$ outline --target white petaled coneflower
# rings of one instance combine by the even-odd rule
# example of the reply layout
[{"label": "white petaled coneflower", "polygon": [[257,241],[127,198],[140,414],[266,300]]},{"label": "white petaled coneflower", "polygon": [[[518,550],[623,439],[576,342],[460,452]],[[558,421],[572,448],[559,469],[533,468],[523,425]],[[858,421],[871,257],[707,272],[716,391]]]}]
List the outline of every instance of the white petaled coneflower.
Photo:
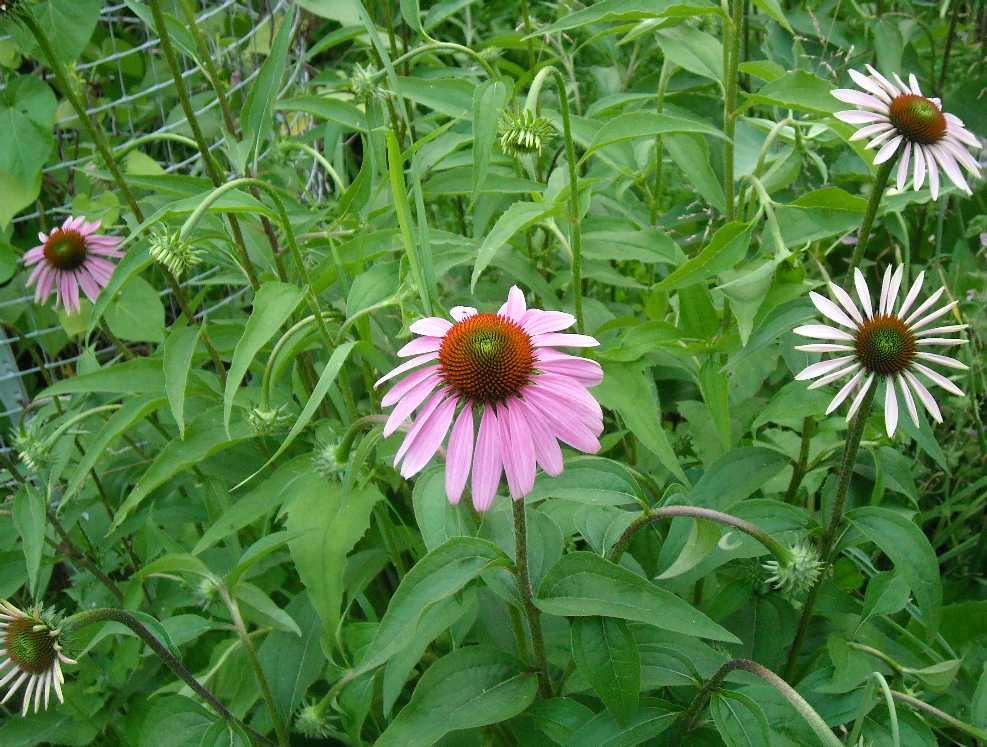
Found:
[{"label": "white petaled coneflower", "polygon": [[63,654],[59,640],[61,631],[43,616],[40,607],[26,613],[5,600],[0,600],[0,634],[3,640],[3,649],[0,653],[0,692],[7,685],[7,691],[0,703],[6,703],[24,686],[21,714],[26,715],[31,706],[36,713],[42,706],[47,709],[53,688],[60,703],[64,702],[61,686],[65,681],[61,665],[77,663]]},{"label": "white petaled coneflower", "polygon": [[545,117],[537,116],[531,110],[505,110],[502,114],[499,122],[500,148],[507,154],[513,157],[529,154],[541,154],[546,143],[555,136],[555,128]]},{"label": "white petaled coneflower", "polygon": [[856,304],[845,290],[830,282],[829,288],[836,302],[810,291],[810,297],[820,313],[840,327],[812,323],[793,330],[799,335],[824,341],[795,347],[806,352],[836,353],[837,357],[809,365],[796,376],[797,380],[815,379],[810,390],[850,376],[825,411],[831,413],[856,390],[847,417],[848,421],[856,413],[869,389],[881,381],[885,383],[885,422],[888,435],[893,436],[898,420],[898,396],[899,392],[914,425],[919,424],[913,393],[937,422],[943,422],[937,402],[917,375],[957,396],[965,395],[950,379],[925,365],[932,364],[965,371],[968,367],[959,360],[929,352],[929,348],[963,345],[967,340],[945,336],[964,330],[968,325],[929,326],[954,309],[956,300],[930,311],[946,290],[941,288],[917,305],[925,273],[920,272],[899,307],[895,308],[905,268],[900,264],[893,273],[890,266],[886,268],[877,305],[873,307],[870,291],[862,273],[854,270],[855,288],[860,304]]},{"label": "white petaled coneflower", "polygon": [[914,190],[921,189],[927,173],[933,201],[938,199],[940,184],[940,167],[953,184],[968,194],[972,191],[958,166],[962,165],[970,174],[980,177],[980,166],[966,148],[980,149],[981,145],[977,137],[967,129],[958,117],[942,110],[940,99],[924,97],[914,74],[910,74],[908,84],[895,72],[893,83],[871,66],[866,65],[869,76],[851,69],[849,73],[854,82],[864,90],[834,89],[831,94],[840,101],[856,105],[859,109],[836,112],[834,116],[841,121],[860,126],[850,140],[870,139],[866,148],[880,148],[875,157],[875,164],[885,163],[901,150],[901,159],[897,167],[896,187],[903,191],[912,166]]},{"label": "white petaled coneflower", "polygon": [[181,237],[179,232],[169,232],[165,230],[160,230],[153,233],[149,242],[149,253],[152,258],[167,269],[176,280],[180,279],[189,269],[201,261],[201,256],[199,251],[195,249],[191,243]]},{"label": "white petaled coneflower", "polygon": [[775,588],[785,594],[796,595],[809,591],[817,582],[823,569],[823,564],[815,547],[810,544],[799,542],[789,548],[790,556],[788,563],[783,563],[777,560],[766,561],[762,566],[768,573],[772,574],[766,581]]}]

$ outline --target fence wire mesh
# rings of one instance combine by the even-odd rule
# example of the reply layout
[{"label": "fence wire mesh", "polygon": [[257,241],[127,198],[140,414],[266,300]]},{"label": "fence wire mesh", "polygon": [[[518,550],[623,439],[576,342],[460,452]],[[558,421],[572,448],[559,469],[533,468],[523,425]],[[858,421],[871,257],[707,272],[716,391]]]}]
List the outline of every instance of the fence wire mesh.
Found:
[{"label": "fence wire mesh", "polygon": [[[188,123],[173,97],[174,82],[159,49],[159,40],[135,12],[136,4],[111,3],[101,9],[98,26],[85,56],[73,67],[87,94],[87,112],[98,120],[111,139],[114,149],[140,137],[178,132]],[[207,0],[196,9],[197,23],[206,30],[213,62],[228,74],[230,97],[247,88],[257,75],[264,56],[247,54],[264,49],[290,0]],[[28,377],[45,377],[49,371],[78,362],[85,353],[68,344],[51,356],[36,342],[64,331],[58,323],[32,329],[23,316],[15,325],[0,317],[0,450],[7,452],[8,430],[24,415],[33,387],[27,385]],[[43,169],[44,178],[61,178],[71,182],[73,172],[95,166],[94,150],[80,151],[75,135],[78,116],[67,106],[60,106],[55,126],[56,146],[49,163]],[[154,140],[155,156],[165,174],[194,175],[201,171],[201,154],[167,139]],[[71,201],[47,204],[44,191],[34,210],[26,209],[11,221],[17,234],[30,233],[44,222],[51,224],[72,213]],[[219,106],[202,70],[188,56],[180,56],[185,81],[199,117]],[[200,319],[239,299],[247,289],[232,290],[224,289],[195,315]],[[17,286],[22,292],[5,296],[0,302],[0,316],[5,309],[32,304],[33,295],[22,291],[22,277],[16,274],[7,284]],[[219,268],[214,267],[181,280],[181,287],[200,288],[206,284],[214,285]],[[0,92],[5,89],[12,74],[0,66]],[[43,65],[34,72],[55,87]],[[113,346],[96,349],[98,359],[113,353]],[[223,146],[221,136],[210,143],[210,150]],[[158,293],[166,301],[173,293],[168,287]],[[0,45],[12,37],[0,35]],[[96,44],[101,54],[90,53]],[[135,76],[132,72],[143,69],[143,74]]]}]

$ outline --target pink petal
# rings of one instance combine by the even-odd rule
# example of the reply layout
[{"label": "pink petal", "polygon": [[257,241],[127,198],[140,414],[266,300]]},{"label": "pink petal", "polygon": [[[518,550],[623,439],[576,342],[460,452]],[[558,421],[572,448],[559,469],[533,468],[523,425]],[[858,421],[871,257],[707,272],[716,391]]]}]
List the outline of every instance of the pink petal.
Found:
[{"label": "pink petal", "polygon": [[395,377],[422,364],[433,360],[437,360],[439,356],[437,352],[433,352],[419,356],[406,361],[392,370],[387,374],[381,378],[374,384],[374,388],[378,388],[382,384]]},{"label": "pink petal", "polygon": [[100,286],[92,277],[84,267],[79,268],[76,272],[80,285],[82,289],[91,302],[96,303],[100,292]]},{"label": "pink petal", "polygon": [[56,280],[57,272],[44,265],[44,270],[39,277],[35,297],[36,302],[41,302],[46,300],[50,295]]},{"label": "pink petal", "polygon": [[442,402],[449,392],[441,390],[432,396],[419,412],[413,424],[409,429],[400,447],[395,455],[393,464],[396,468],[405,455],[414,444],[429,418]]},{"label": "pink petal", "polygon": [[505,472],[512,498],[517,500],[530,493],[534,485],[536,467],[534,451],[530,430],[525,421],[524,413],[509,401],[505,404],[498,405],[497,411],[502,437],[502,443],[506,445],[502,450]]},{"label": "pink petal", "polygon": [[437,337],[442,337],[454,326],[449,321],[438,317],[429,317],[418,320],[410,325],[409,329],[414,334]]},{"label": "pink petal", "polygon": [[588,427],[575,418],[565,417],[567,406],[566,401],[555,396],[530,387],[522,393],[534,417],[539,417],[550,429],[554,436],[568,445],[587,453],[595,453],[599,451],[600,445],[596,437]]},{"label": "pink petal", "polygon": [[539,389],[556,395],[568,402],[568,409],[578,412],[587,423],[602,423],[602,409],[596,399],[580,384],[570,378],[549,373],[544,373],[534,379],[525,389]]},{"label": "pink petal", "polygon": [[585,386],[589,387],[598,385],[603,379],[603,372],[601,367],[596,361],[570,356],[568,360],[541,360],[537,366],[543,371],[573,378]]},{"label": "pink petal", "polygon": [[493,410],[489,405],[485,405],[483,411],[474,454],[471,485],[472,499],[475,509],[482,512],[487,510],[492,506],[500,480],[502,462],[499,425]]},{"label": "pink petal", "polygon": [[27,251],[22,257],[23,263],[27,266],[33,265],[44,258],[44,245],[33,248]]},{"label": "pink petal", "polygon": [[427,336],[414,339],[402,347],[396,354],[400,357],[404,357],[426,353],[436,352],[441,348],[442,338],[433,336]]},{"label": "pink petal", "polygon": [[433,365],[413,372],[393,386],[382,399],[381,404],[384,407],[389,407],[397,402],[409,391],[425,379],[436,375],[441,371],[441,367],[437,365]]},{"label": "pink petal", "polygon": [[563,347],[594,347],[599,345],[599,341],[589,335],[576,334],[554,333],[545,333],[547,334],[536,335],[532,337],[532,344],[535,348],[548,346]]},{"label": "pink petal", "polygon": [[934,145],[929,147],[936,160],[952,183],[963,191],[968,194],[973,194],[956,161],[948,150],[938,145]]},{"label": "pink petal", "polygon": [[450,436],[446,461],[445,488],[448,500],[455,505],[459,502],[469,474],[474,446],[473,439],[473,424],[472,405],[467,401],[454,425]]},{"label": "pink petal", "polygon": [[450,309],[450,316],[458,322],[462,321],[467,318],[476,314],[478,309],[471,307],[457,306]]},{"label": "pink petal", "polygon": [[509,291],[507,301],[499,308],[498,315],[504,316],[517,322],[526,311],[526,304],[523,292],[515,284]]},{"label": "pink petal", "polygon": [[529,309],[519,320],[520,326],[530,335],[536,335],[553,332],[557,332],[572,326],[576,321],[574,316],[564,312]]},{"label": "pink petal", "polygon": [[518,406],[523,409],[525,418],[531,434],[532,442],[537,462],[548,475],[556,476],[562,473],[564,466],[562,452],[555,437],[547,425],[543,417],[533,409],[530,403],[523,400],[515,400]]},{"label": "pink petal", "polygon": [[401,468],[401,476],[408,479],[420,471],[434,455],[448,432],[459,397],[450,397],[430,415],[415,441],[408,451]]},{"label": "pink petal", "polygon": [[400,400],[388,419],[383,430],[384,437],[390,436],[440,383],[440,377],[433,375],[420,382],[417,386],[412,389]]}]

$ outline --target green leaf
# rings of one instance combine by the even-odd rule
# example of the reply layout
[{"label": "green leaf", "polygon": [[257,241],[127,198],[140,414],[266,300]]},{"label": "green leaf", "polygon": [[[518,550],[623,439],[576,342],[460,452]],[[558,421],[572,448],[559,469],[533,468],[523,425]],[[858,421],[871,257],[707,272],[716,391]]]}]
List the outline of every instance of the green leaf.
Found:
[{"label": "green leaf", "polygon": [[400,8],[401,14],[405,21],[411,29],[424,36],[427,36],[422,27],[421,13],[419,4],[419,0],[400,0]]},{"label": "green leaf", "polygon": [[37,399],[73,394],[105,393],[120,396],[140,394],[164,396],[164,378],[160,360],[148,358],[137,358],[132,360],[106,367],[90,373],[79,374],[55,383],[36,395]]},{"label": "green leaf", "polygon": [[251,314],[246,323],[243,333],[234,350],[231,365],[227,375],[224,397],[223,421],[228,433],[234,396],[255,356],[290,317],[304,296],[304,292],[296,286],[276,281],[269,281],[259,288],[253,301]]},{"label": "green leaf", "polygon": [[690,534],[677,558],[657,578],[658,580],[672,578],[685,573],[694,568],[716,549],[721,537],[720,525],[715,522],[698,521],[691,521]]},{"label": "green leaf", "polygon": [[287,529],[294,536],[289,545],[294,565],[322,622],[324,647],[329,650],[336,639],[336,634],[344,592],[343,579],[346,557],[368,529],[373,506],[384,497],[372,484],[344,495],[339,482],[324,484],[323,490],[308,492],[291,502],[287,509]]},{"label": "green leaf", "polygon": [[535,605],[548,614],[578,617],[596,615],[643,622],[659,628],[692,636],[734,643],[740,642],[738,638],[674,594],[651,583],[640,576],[593,553],[578,551],[566,555],[551,568],[539,587]]},{"label": "green leaf", "polygon": [[525,710],[534,700],[537,690],[537,682],[534,673],[521,671],[519,663],[493,647],[471,646],[448,654],[433,664],[424,674],[416,687],[411,699],[375,743],[376,747],[431,747],[449,732],[475,728],[508,720]]},{"label": "green leaf", "polygon": [[853,196],[838,187],[827,187],[804,194],[792,203],[776,206],[775,214],[783,240],[787,246],[799,246],[809,242],[849,232],[859,227],[866,207],[866,200]]},{"label": "green leaf", "polygon": [[689,482],[668,440],[667,434],[661,424],[661,411],[656,388],[652,377],[641,364],[609,362],[604,361],[604,381],[594,389],[594,394],[604,407],[618,412],[625,424],[645,447],[657,456],[662,465],[684,484]]},{"label": "green leaf", "polygon": [[662,49],[666,58],[672,60],[679,66],[690,72],[720,83],[723,75],[723,47],[721,41],[712,35],[692,26],[682,24],[658,29],[655,38]]},{"label": "green leaf", "polygon": [[721,689],[710,701],[709,710],[716,728],[727,747],[771,747],[771,732],[766,716],[756,701],[740,693]]},{"label": "green leaf", "polygon": [[411,213],[404,173],[404,160],[395,134],[389,130],[386,135],[388,171],[392,197],[406,257],[410,267],[412,280],[426,313],[431,313],[433,293],[434,289],[429,286],[427,279],[426,262],[431,262],[431,256],[426,257],[422,255],[421,248],[415,239],[415,223]]},{"label": "green leaf", "polygon": [[562,205],[520,201],[512,204],[501,214],[494,225],[487,233],[477,253],[471,278],[471,290],[474,290],[481,274],[493,260],[496,254],[515,234],[562,212]]},{"label": "green leaf", "polygon": [[160,452],[131,490],[115,514],[110,531],[118,528],[134,509],[154,490],[182,471],[195,466],[212,455],[253,437],[252,429],[244,423],[238,424],[229,435],[225,427],[216,423],[217,410],[209,409],[190,424],[185,440],[171,440]]},{"label": "green leaf", "polygon": [[881,616],[895,614],[905,608],[911,596],[911,591],[908,584],[903,575],[891,572],[881,572],[872,577],[868,583],[865,595],[863,609],[864,619],[876,616]]},{"label": "green leaf", "polygon": [[791,71],[778,78],[767,83],[756,92],[747,96],[747,104],[755,103],[820,114],[830,114],[846,107],[831,95],[832,85],[812,73],[804,71]]},{"label": "green leaf", "polygon": [[425,556],[405,575],[390,601],[372,642],[356,669],[355,674],[365,673],[381,665],[403,648],[417,629],[422,616],[430,606],[456,593],[486,570],[496,567],[511,568],[512,562],[497,546],[485,540],[471,537],[459,537],[451,539]]},{"label": "green leaf", "polygon": [[657,699],[649,698],[642,700],[639,709],[624,725],[619,725],[609,711],[604,711],[579,727],[570,740],[565,743],[567,747],[635,747],[649,742],[669,728],[681,714],[681,707]]},{"label": "green leaf", "polygon": [[275,110],[291,112],[301,111],[359,132],[365,132],[369,129],[366,119],[362,111],[349,102],[325,96],[301,96],[284,101],[280,101],[275,104]]},{"label": "green leaf", "polygon": [[202,561],[188,553],[173,553],[161,557],[142,567],[136,575],[142,580],[152,576],[168,576],[176,573],[187,574],[211,579],[214,575]]},{"label": "green leaf", "polygon": [[722,182],[711,166],[709,148],[705,138],[699,135],[673,134],[663,137],[663,146],[675,163],[687,178],[688,185],[692,187],[713,207],[722,212],[725,210],[725,198]]},{"label": "green leaf", "polygon": [[869,506],[852,510],[846,514],[846,519],[884,552],[894,564],[896,570],[907,581],[924,616],[923,622],[930,636],[938,630],[942,615],[942,597],[943,593],[936,553],[923,531],[909,519],[890,509]]},{"label": "green leaf", "polygon": [[778,23],[785,29],[790,32],[794,33],[792,28],[787,19],[781,6],[777,0],[755,0],[755,2],[760,9]]},{"label": "green leaf", "polygon": [[761,447],[739,447],[731,450],[712,463],[689,494],[689,504],[725,510],[748,497],[789,465],[789,459],[775,450]]},{"label": "green leaf", "polygon": [[239,484],[241,485],[248,481],[264,470],[284,452],[302,430],[306,427],[324,398],[335,381],[351,351],[356,344],[356,341],[348,341],[335,349],[323,370],[315,387],[298,418],[276,451],[263,466]]},{"label": "green leaf", "polygon": [[0,140],[0,228],[6,227],[14,216],[37,199],[41,185],[41,171],[51,153],[54,141],[52,132],[57,104],[55,96],[49,87],[37,76],[18,76],[8,80],[6,88],[0,92],[0,130],[5,134]]},{"label": "green leaf", "polygon": [[474,203],[483,187],[490,162],[494,143],[496,139],[500,114],[508,98],[509,91],[505,83],[500,80],[495,81],[487,81],[476,88],[473,99],[473,153],[472,186]]},{"label": "green leaf", "polygon": [[[32,3],[30,10],[39,24],[53,42],[56,55],[66,64],[73,64],[86,47],[97,25],[103,0],[42,0],[37,3]],[[42,59],[34,38],[22,24],[10,24],[9,29],[22,49],[31,51],[32,56]]]},{"label": "green leaf", "polygon": [[723,271],[730,269],[745,257],[751,240],[752,224],[735,221],[723,226],[715,232],[709,243],[698,255],[688,260],[675,269],[663,280],[654,287],[655,290],[669,291],[699,283]]},{"label": "green leaf", "polygon": [[724,449],[730,448],[731,440],[731,419],[729,401],[729,383],[726,375],[720,371],[720,367],[714,357],[709,357],[703,363],[699,372],[699,384],[702,395]]},{"label": "green leaf", "polygon": [[233,594],[242,607],[246,607],[248,612],[262,619],[263,623],[269,625],[277,630],[298,636],[302,635],[301,631],[294,619],[284,610],[279,607],[263,590],[256,586],[247,582],[239,582]]},{"label": "green leaf", "polygon": [[640,111],[623,114],[605,122],[596,134],[581,158],[581,162],[597,151],[612,144],[673,133],[694,133],[723,137],[722,131],[702,121],[666,114]]},{"label": "green leaf", "polygon": [[428,469],[415,479],[412,496],[414,513],[417,524],[426,548],[431,551],[453,537],[474,536],[477,530],[475,512],[461,510],[459,506],[450,504],[445,493],[445,469],[443,465],[437,465]]},{"label": "green leaf", "polygon": [[226,575],[225,582],[230,589],[234,589],[248,570],[259,561],[282,548],[296,536],[288,531],[279,531],[263,535],[245,550],[236,564]]},{"label": "green leaf", "polygon": [[68,481],[62,500],[63,504],[74,497],[86,481],[91,478],[90,472],[113,442],[132,427],[165,404],[164,398],[140,398],[127,401],[109,418],[86,446],[82,457]]},{"label": "green leaf", "polygon": [[975,726],[981,729],[987,729],[987,663],[985,663],[980,674],[970,705],[970,722]]},{"label": "green leaf", "polygon": [[42,557],[46,527],[45,497],[29,486],[25,486],[14,495],[12,510],[13,523],[19,537],[25,561],[29,588],[33,597],[38,593],[37,585]]},{"label": "green leaf", "polygon": [[164,695],[150,700],[148,711],[141,721],[139,747],[201,747],[202,741],[217,719],[202,706],[188,698],[176,695]]},{"label": "green leaf", "polygon": [[571,627],[572,655],[578,670],[586,679],[620,724],[626,723],[638,709],[641,672],[637,647],[626,622],[621,619],[605,617],[585,617],[573,620]]},{"label": "green leaf", "polygon": [[712,13],[717,12],[715,6],[705,0],[602,0],[587,7],[568,14],[561,19],[531,35],[531,37],[572,29],[591,24],[603,22],[619,22],[645,20],[669,16]]},{"label": "green leaf", "polygon": [[164,343],[163,360],[164,384],[170,407],[179,429],[180,438],[184,438],[185,427],[184,407],[189,374],[194,353],[203,327],[197,325],[193,327],[177,325],[172,328]]},{"label": "green leaf", "polygon": [[251,85],[241,116],[244,142],[248,142],[256,158],[262,143],[267,137],[273,125],[273,108],[285,71],[290,44],[295,25],[296,11],[293,5],[280,19],[280,27],[272,45],[271,51]]},{"label": "green leaf", "polygon": [[290,721],[309,688],[326,672],[326,657],[320,645],[322,626],[318,615],[312,607],[306,594],[298,594],[286,607],[285,612],[290,615],[301,632],[300,636],[293,632],[275,631],[267,636],[258,649],[258,657],[269,684],[278,710],[286,721]]},{"label": "green leaf", "polygon": [[118,293],[114,294],[105,311],[104,317],[111,331],[117,336],[126,341],[141,341],[162,342],[164,334],[165,311],[157,290],[140,276],[132,278]]}]

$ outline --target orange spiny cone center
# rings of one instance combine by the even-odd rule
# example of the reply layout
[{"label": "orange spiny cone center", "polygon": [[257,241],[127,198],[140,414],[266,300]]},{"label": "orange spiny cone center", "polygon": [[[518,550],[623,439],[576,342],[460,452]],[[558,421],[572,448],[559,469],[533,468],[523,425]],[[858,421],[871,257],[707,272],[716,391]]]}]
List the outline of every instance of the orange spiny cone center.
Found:
[{"label": "orange spiny cone center", "polygon": [[480,403],[494,403],[518,392],[529,380],[534,367],[534,351],[529,337],[519,325],[505,317],[493,314],[476,314],[454,325],[444,337],[439,353],[439,360],[446,383],[471,400]]},{"label": "orange spiny cone center", "polygon": [[916,353],[916,340],[914,334],[904,322],[896,316],[882,315],[865,321],[856,334],[854,344],[858,359],[866,370],[881,375],[891,375],[899,373],[909,367]]},{"label": "orange spiny cone center", "polygon": [[77,269],[84,264],[87,256],[86,239],[78,232],[74,230],[58,230],[52,232],[44,245],[44,256],[48,264],[59,270],[70,271]]},{"label": "orange spiny cone center", "polygon": [[906,94],[893,98],[889,108],[889,119],[898,132],[913,142],[928,145],[938,142],[946,133],[946,119],[935,103],[924,97],[911,94]]}]

